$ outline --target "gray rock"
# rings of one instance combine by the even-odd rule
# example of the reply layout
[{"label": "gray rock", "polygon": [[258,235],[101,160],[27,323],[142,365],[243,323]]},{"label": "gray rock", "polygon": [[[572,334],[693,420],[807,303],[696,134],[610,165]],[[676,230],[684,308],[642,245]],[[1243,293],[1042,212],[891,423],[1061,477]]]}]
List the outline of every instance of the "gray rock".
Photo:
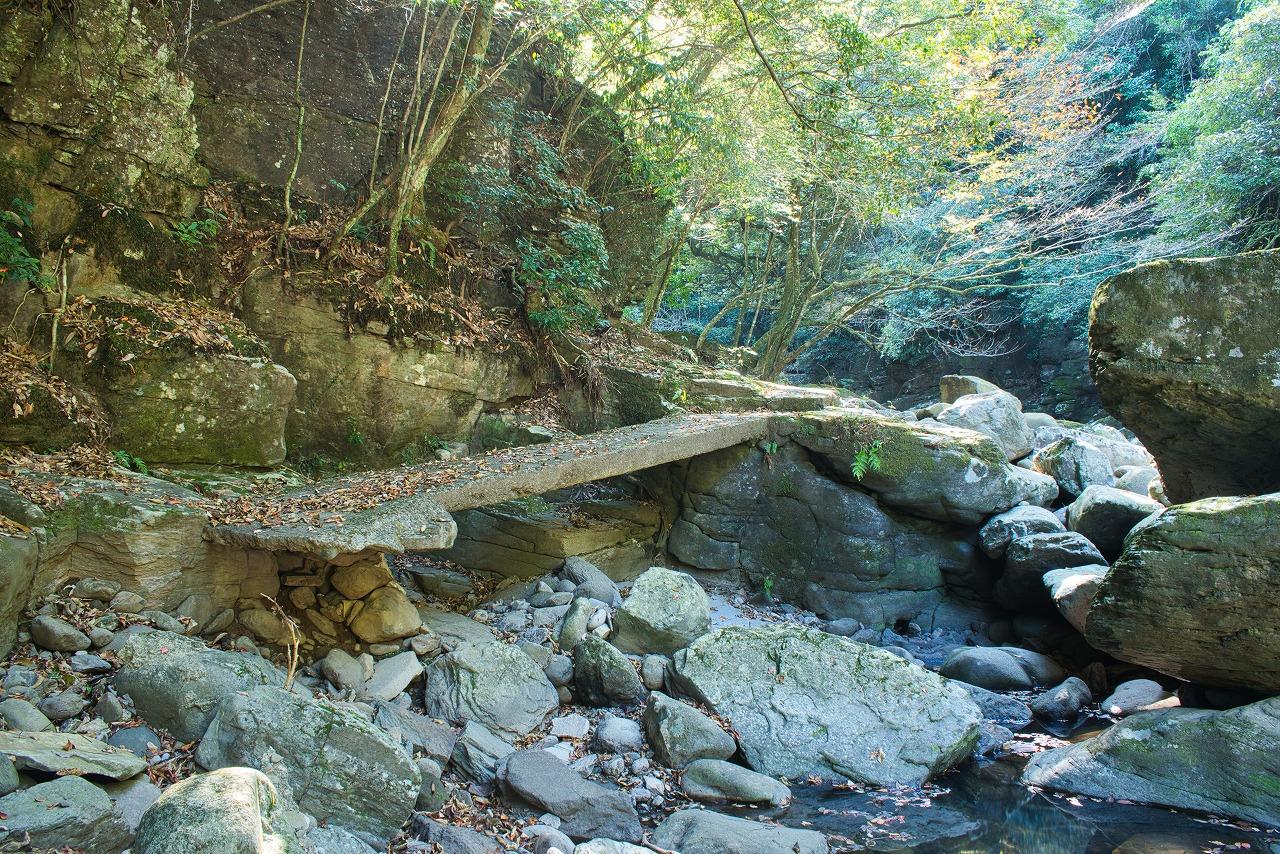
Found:
[{"label": "gray rock", "polygon": [[1082,534],[1091,541],[1106,558],[1114,559],[1121,553],[1126,535],[1141,521],[1154,513],[1163,510],[1163,505],[1149,498],[1117,488],[1091,484],[1067,509],[1067,525],[1071,530]]},{"label": "gray rock", "polygon": [[90,649],[91,643],[89,637],[70,623],[52,616],[40,615],[32,620],[29,628],[33,642],[41,648],[61,652],[71,652]]},{"label": "gray rock", "polygon": [[139,776],[123,782],[108,784],[105,788],[115,805],[115,809],[131,836],[136,834],[145,811],[161,796],[161,789],[144,776]]},{"label": "gray rock", "polygon": [[620,595],[616,585],[607,575],[594,565],[580,557],[568,557],[559,574],[562,579],[573,582],[575,596],[598,599],[610,606],[616,606],[620,601]]},{"label": "gray rock", "polygon": [[120,613],[124,613],[135,614],[141,611],[145,605],[145,599],[138,594],[131,591],[122,590],[114,596],[109,604],[110,610]]},{"label": "gray rock", "polygon": [[964,395],[937,414],[936,420],[942,423],[983,433],[995,441],[1010,461],[1019,459],[1030,453],[1033,447],[1034,434],[1023,416],[1021,402],[1011,394],[1000,390]]},{"label": "gray rock", "polygon": [[128,716],[121,701],[112,690],[104,693],[93,709],[93,714],[110,724],[125,720]]},{"label": "gray rock", "polygon": [[321,674],[340,691],[362,691],[367,677],[363,665],[343,649],[334,648],[317,664]]},{"label": "gray rock", "polygon": [[12,760],[0,753],[0,796],[8,795],[18,789],[20,782],[17,771]]},{"label": "gray rock", "polygon": [[381,702],[377,704],[377,713],[374,720],[377,726],[404,745],[414,754],[423,754],[445,764],[452,754],[457,740],[457,735],[452,727],[391,703]]},{"label": "gray rock", "polygon": [[626,718],[607,716],[597,725],[592,744],[594,750],[604,753],[620,754],[632,751],[639,751],[643,746],[643,739],[640,726],[636,721]]},{"label": "gray rock", "polygon": [[112,664],[99,656],[80,651],[72,655],[68,661],[70,668],[77,673],[93,675],[110,672],[114,669]]},{"label": "gray rock", "polygon": [[1159,478],[1159,472],[1153,467],[1146,465],[1142,466],[1124,466],[1116,471],[1116,488],[1136,494],[1142,497],[1149,497],[1149,489],[1152,483]]},{"label": "gray rock", "polygon": [[58,723],[80,715],[88,706],[88,701],[74,689],[69,689],[42,698],[36,705],[38,710],[51,721]]},{"label": "gray rock", "polygon": [[493,632],[484,625],[462,614],[430,608],[423,608],[418,611],[423,623],[433,634],[439,637],[445,650],[450,651],[465,643],[481,644],[497,642]]},{"label": "gray rock", "polygon": [[1106,799],[1112,798],[1220,814],[1273,826],[1280,825],[1280,788],[1270,783],[1280,778],[1280,696],[1225,711],[1175,709],[1136,713],[1092,739],[1033,755],[1022,776],[1023,784]]},{"label": "gray rock", "polygon": [[708,631],[710,626],[710,602],[701,586],[689,575],[655,566],[642,574],[634,583],[627,597],[615,615],[613,642],[620,650],[637,654],[652,653],[671,655]]},{"label": "gray rock", "polygon": [[424,669],[416,655],[411,650],[379,660],[373,669],[372,677],[365,686],[365,692],[371,697],[388,702],[395,698],[423,673]]},{"label": "gray rock", "polygon": [[147,620],[158,630],[180,634],[184,634],[188,628],[180,620],[160,610],[142,610],[139,615]]},{"label": "gray rock", "polygon": [[1006,727],[988,720],[984,720],[981,734],[975,753],[980,756],[989,756],[998,753],[1003,746],[1014,737],[1014,733]]},{"label": "gray rock", "polygon": [[1280,539],[1275,535],[1280,522],[1280,493],[1249,498],[1217,498],[1176,506],[1140,524],[1130,535],[1124,551],[1098,590],[1088,615],[1085,633],[1090,645],[1117,658],[1201,685],[1280,692]]},{"label": "gray rock", "polygon": [[969,395],[977,395],[992,392],[1002,391],[999,386],[979,377],[970,375],[944,375],[939,382],[940,399],[942,404],[947,405],[954,403],[962,397]]},{"label": "gray rock", "polygon": [[652,854],[652,849],[614,840],[600,839],[595,839],[577,845],[571,854]]},{"label": "gray rock", "polygon": [[429,668],[424,698],[427,714],[459,725],[474,720],[491,730],[515,738],[521,737],[541,725],[547,714],[559,705],[556,690],[536,663],[515,646],[503,644],[462,644],[453,651],[436,659]]},{"label": "gray rock", "polygon": [[28,701],[20,698],[10,698],[0,702],[0,717],[9,728],[19,731],[32,732],[42,732],[52,730],[53,724],[37,707]]},{"label": "gray rock", "polygon": [[443,769],[441,763],[429,757],[422,757],[417,760],[417,765],[421,774],[421,781],[418,795],[415,805],[415,810],[421,812],[433,812],[441,808],[449,799],[449,790],[442,781]]},{"label": "gray rock", "polygon": [[238,691],[245,691],[257,685],[284,685],[284,673],[258,656],[209,649],[202,641],[167,632],[153,632],[131,636],[117,657],[121,665],[112,683],[117,693],[130,696],[140,716],[151,725],[168,731],[181,741],[193,741],[201,738],[222,700]]},{"label": "gray rock", "polygon": [[1083,634],[1089,609],[1109,570],[1107,566],[1095,565],[1053,570],[1044,574],[1042,582],[1059,613],[1078,631]]},{"label": "gray rock", "polygon": [[666,672],[670,662],[669,658],[663,655],[651,654],[643,657],[640,677],[645,687],[654,691],[662,690],[665,686]]},{"label": "gray rock", "polygon": [[814,630],[790,625],[755,629],[730,627],[702,637],[674,657],[674,668],[681,690],[702,702],[732,725],[749,766],[762,773],[791,779],[813,774],[829,778],[850,778],[877,785],[918,784],[968,758],[977,742],[981,712],[965,691],[929,671],[882,650]]},{"label": "gray rock", "polygon": [[994,516],[983,525],[979,532],[978,538],[979,544],[984,553],[993,558],[1003,557],[1011,541],[1033,534],[1062,532],[1066,529],[1063,522],[1051,511],[1043,507],[1031,505],[1023,505]]},{"label": "gray rock", "polygon": [[197,851],[207,854],[253,854],[257,852],[279,852],[283,854],[301,854],[302,847],[285,819],[276,790],[271,781],[260,772],[249,768],[226,768],[187,778],[168,788],[142,816],[133,849],[134,854],[186,854]]},{"label": "gray rock", "polygon": [[1117,685],[1111,694],[1100,703],[1100,708],[1104,713],[1115,716],[1126,716],[1155,707],[1166,707],[1176,704],[1176,699],[1157,682],[1149,679],[1133,679]]},{"label": "gray rock", "polygon": [[643,715],[643,723],[650,743],[658,760],[668,767],[683,768],[690,762],[701,758],[728,759],[737,752],[737,744],[733,736],[723,730],[714,721],[691,706],[657,691],[651,693]]},{"label": "gray rock", "polygon": [[677,812],[665,819],[654,832],[653,841],[658,847],[683,854],[773,854],[827,854],[829,848],[822,834],[814,831],[792,829],[729,816],[703,809],[686,809]]},{"label": "gray rock", "polygon": [[576,713],[551,719],[549,732],[551,736],[562,738],[580,739],[585,738],[590,731],[591,725],[590,720],[579,714]]},{"label": "gray rock", "polygon": [[441,851],[450,854],[502,854],[504,848],[491,838],[470,829],[446,825],[423,814],[414,815],[412,827],[412,835],[429,846],[428,851]]},{"label": "gray rock", "polygon": [[1112,463],[1108,455],[1094,444],[1072,436],[1066,436],[1041,449],[1033,459],[1033,466],[1036,471],[1053,477],[1063,495],[1073,498],[1082,494],[1087,487],[1093,485],[1111,486],[1114,482]]},{"label": "gray rock", "polygon": [[13,844],[16,851],[25,841],[29,846],[25,850],[60,850],[69,848],[102,854],[115,854],[129,845],[129,835],[122,821],[115,815],[110,798],[103,790],[79,777],[72,775],[32,786],[0,798],[0,814],[5,816],[0,828],[0,845]]},{"label": "gray rock", "polygon": [[555,828],[545,825],[532,825],[522,830],[522,836],[531,840],[530,846],[534,854],[546,854],[553,850],[557,850],[563,854],[573,854],[575,845],[570,838]]},{"label": "gray rock", "polygon": [[349,832],[339,827],[315,827],[307,835],[307,841],[314,846],[317,854],[379,854],[374,849]]},{"label": "gray rock", "polygon": [[631,800],[623,790],[588,780],[544,750],[527,750],[513,753],[499,766],[498,779],[505,797],[526,803],[538,810],[548,812],[561,820],[560,831],[575,839],[591,839],[598,836],[636,843],[643,839],[643,831]]},{"label": "gray rock", "polygon": [[997,583],[994,593],[997,602],[1014,611],[1035,610],[1046,610],[1052,607],[1043,583],[1043,575],[1050,570],[1090,565],[1106,565],[1106,560],[1093,544],[1080,534],[1073,532],[1061,532],[1029,535],[1013,541],[1008,547],[1004,572]]},{"label": "gray rock", "polygon": [[1029,725],[1032,719],[1032,714],[1029,706],[1018,699],[958,680],[954,680],[957,685],[966,690],[981,710],[985,719],[1014,731],[1019,731]]},{"label": "gray rock", "polygon": [[73,597],[105,603],[111,602],[113,598],[121,589],[121,585],[116,581],[105,579],[85,578],[77,582],[74,586],[71,593]]},{"label": "gray rock", "polygon": [[692,800],[709,803],[726,802],[756,804],[765,804],[775,807],[783,807],[790,803],[791,791],[787,786],[775,779],[728,762],[716,759],[700,759],[689,763],[685,770],[682,780],[684,794]]},{"label": "gray rock", "polygon": [[153,746],[158,752],[163,746],[163,741],[159,735],[145,725],[120,729],[108,736],[105,742],[109,745],[127,750],[135,755],[145,759],[150,755],[150,747]]},{"label": "gray rock", "polygon": [[867,410],[830,410],[797,416],[802,425],[792,440],[827,459],[835,471],[848,472],[859,451],[864,451],[869,441],[880,441],[882,466],[864,476],[858,486],[875,494],[881,503],[927,519],[977,525],[992,515],[1022,504],[1048,505],[1057,495],[1058,487],[1053,478],[1007,464],[1005,451],[986,435],[933,422],[909,422]]},{"label": "gray rock", "polygon": [[50,732],[0,732],[0,752],[12,758],[17,769],[21,771],[35,771],[55,774],[76,771],[84,775],[122,780],[135,776],[145,768],[146,763],[128,750],[117,748],[87,736],[72,733]]},{"label": "gray rock", "polygon": [[197,749],[196,758],[202,767],[213,769],[237,766],[256,767],[293,796],[298,806],[318,819],[386,839],[394,835],[413,810],[420,784],[418,768],[393,740],[357,711],[301,696],[270,686],[262,686],[226,698]]},{"label": "gray rock", "polygon": [[1044,655],[1014,647],[965,647],[956,650],[946,659],[940,669],[942,676],[991,690],[1025,690],[1058,682],[1067,676],[1061,667]]},{"label": "gray rock", "polygon": [[552,655],[545,666],[544,671],[551,683],[557,687],[564,687],[570,685],[573,679],[574,664],[573,659],[566,655]]},{"label": "gray rock", "polygon": [[1084,681],[1076,677],[1069,677],[1064,682],[1037,695],[1030,704],[1033,713],[1042,720],[1055,721],[1072,721],[1077,718],[1085,706],[1092,702],[1092,695],[1088,686]]},{"label": "gray rock", "polygon": [[596,609],[588,598],[577,598],[571,604],[563,619],[556,639],[561,649],[572,650],[587,634],[589,622]]},{"label": "gray rock", "polygon": [[624,705],[641,701],[647,693],[633,665],[616,647],[595,635],[588,635],[574,648],[574,692],[581,702],[595,706]]},{"label": "gray rock", "polygon": [[512,745],[496,735],[481,724],[472,721],[467,723],[459,736],[452,754],[451,760],[455,768],[463,778],[483,785],[494,781],[498,762],[515,751]]}]

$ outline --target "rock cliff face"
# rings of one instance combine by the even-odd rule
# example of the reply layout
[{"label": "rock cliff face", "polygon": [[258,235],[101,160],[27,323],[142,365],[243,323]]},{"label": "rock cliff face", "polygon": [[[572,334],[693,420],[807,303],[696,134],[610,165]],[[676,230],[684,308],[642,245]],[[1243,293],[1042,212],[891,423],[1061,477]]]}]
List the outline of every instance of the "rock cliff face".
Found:
[{"label": "rock cliff face", "polygon": [[[105,377],[73,347],[55,367],[116,434],[115,445],[157,463],[278,465],[287,446],[294,458],[384,464],[428,457],[440,441],[469,441],[479,418],[530,396],[540,375],[539,357],[508,334],[497,347],[457,347],[447,330],[462,323],[441,306],[439,329],[390,330],[362,307],[339,271],[291,269],[287,283],[250,244],[280,228],[282,195],[298,145],[295,73],[303,4],[260,10],[252,0],[218,0],[192,7],[187,18],[161,8],[142,9],[114,0],[83,0],[73,20],[23,3],[0,30],[0,197],[31,205],[31,241],[47,249],[46,266],[65,278],[66,292],[6,293],[1,301],[19,317],[13,333],[21,340],[53,340],[47,319],[63,304],[121,298],[169,312],[178,296],[229,309],[266,343],[260,364],[224,359],[142,359]],[[340,2],[316,5],[309,15],[300,94],[305,120],[293,198],[300,223],[357,201],[370,179],[377,148],[382,170],[396,144],[394,122],[378,118],[403,114],[414,76],[402,65],[387,83],[404,23],[403,10]],[[484,176],[532,172],[531,138],[576,94],[575,84],[530,61],[516,62],[463,121],[427,184],[421,227],[451,246],[477,247],[497,257],[513,253],[519,235],[554,233],[563,212],[552,203],[504,201],[482,186]],[[634,184],[631,157],[608,113],[587,100],[556,178],[600,202],[595,218],[608,248],[608,298],[625,305],[648,285],[654,234],[666,205]],[[418,263],[405,273],[424,294],[458,292],[507,319],[522,299],[497,272],[509,259],[463,277],[456,265]],[[3,441],[63,446],[85,438],[84,430],[59,429],[59,407],[47,403],[24,424],[0,423]],[[240,448],[218,439],[232,419],[254,432]],[[225,243],[244,238],[247,254],[233,259]],[[236,234],[214,238],[200,229],[220,225]]]},{"label": "rock cliff face", "polygon": [[1280,252],[1272,251],[1209,259],[1188,259],[1147,264],[1103,282],[1094,298],[1090,325],[1091,369],[1105,406],[1141,438],[1157,461],[1168,497],[1176,502],[1211,496],[1253,494],[1280,489],[1280,458],[1273,452],[1280,437],[1280,353],[1275,306],[1280,303]]}]

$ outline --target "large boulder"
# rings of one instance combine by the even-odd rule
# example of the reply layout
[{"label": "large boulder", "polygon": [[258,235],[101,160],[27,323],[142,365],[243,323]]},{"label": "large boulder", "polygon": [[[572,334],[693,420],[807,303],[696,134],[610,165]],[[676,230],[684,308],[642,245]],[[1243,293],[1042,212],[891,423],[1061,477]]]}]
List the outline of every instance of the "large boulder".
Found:
[{"label": "large boulder", "polygon": [[73,774],[35,785],[0,798],[0,846],[5,850],[80,850],[97,854],[116,854],[129,845],[129,835],[125,825],[115,812],[110,798],[104,790]]},{"label": "large boulder", "polygon": [[1031,460],[1035,470],[1051,477],[1056,481],[1062,494],[1071,497],[1079,496],[1091,485],[1111,486],[1114,482],[1113,467],[1109,456],[1094,444],[1088,441],[1069,436],[1058,440],[1041,449]]},{"label": "large boulder", "polygon": [[1174,709],[1137,713],[1096,737],[1034,755],[1021,778],[1027,785],[1107,799],[1119,799],[1222,814],[1280,827],[1280,696],[1225,711]]},{"label": "large boulder", "polygon": [[1120,555],[1126,535],[1143,519],[1163,509],[1163,505],[1156,501],[1118,488],[1091,484],[1067,509],[1067,524],[1070,530],[1083,534],[1110,561]]},{"label": "large boulder", "polygon": [[939,672],[945,677],[992,691],[1011,690],[1024,690],[1053,683],[1064,678],[1066,673],[1056,662],[1042,654],[1014,647],[963,647],[954,651],[942,664]]},{"label": "large boulder", "polygon": [[583,840],[602,837],[629,842],[640,842],[644,835],[632,801],[622,789],[587,780],[548,751],[535,749],[515,752],[505,759],[498,768],[498,779],[504,796],[529,805],[542,812],[548,812],[560,819],[559,829],[571,838]]},{"label": "large boulder", "polygon": [[939,382],[940,399],[943,404],[951,404],[966,396],[1002,391],[997,385],[979,377],[970,375],[953,375],[943,375]]},{"label": "large boulder", "polygon": [[709,803],[724,802],[756,804],[764,804],[775,807],[784,807],[791,802],[791,791],[786,785],[773,778],[732,763],[717,759],[698,759],[688,765],[682,777],[683,793],[692,800]]},{"label": "large boulder", "polygon": [[1013,541],[1006,552],[1005,569],[995,588],[995,598],[1000,604],[1015,610],[1046,609],[1051,604],[1043,585],[1043,576],[1050,570],[1090,565],[1102,565],[1107,562],[1094,545],[1081,534],[1072,531],[1029,535]]},{"label": "large boulder", "polygon": [[223,702],[200,744],[195,757],[201,766],[211,770],[239,766],[255,768],[264,772],[305,811],[321,820],[389,840],[413,811],[420,785],[420,770],[395,741],[355,709],[305,697],[271,686],[263,686],[231,695]]},{"label": "large boulder", "polygon": [[1146,264],[1102,282],[1093,300],[1090,327],[1090,369],[1105,407],[1134,431],[1157,460],[1167,494],[1176,503],[1209,496],[1256,494],[1280,489],[1280,458],[1273,452],[1280,429],[1280,350],[1275,346],[1280,322],[1274,307],[1280,299],[1280,250],[1219,258],[1164,261]]},{"label": "large boulder", "polygon": [[547,714],[559,706],[557,692],[540,667],[525,653],[514,645],[487,643],[463,643],[451,652],[436,659],[429,668],[424,698],[427,713],[459,726],[474,720],[492,731],[514,740],[525,735],[541,725]]},{"label": "large boulder", "polygon": [[265,851],[282,854],[301,854],[302,849],[294,833],[285,820],[275,787],[261,772],[248,768],[228,768],[190,777],[168,788],[143,814],[133,847],[134,854],[186,854],[197,851],[213,854],[258,854]]},{"label": "large boulder", "polygon": [[670,655],[708,631],[710,626],[710,602],[702,587],[690,575],[654,566],[639,577],[615,615],[612,642],[621,650],[637,654],[652,653]]},{"label": "large boulder", "polygon": [[679,769],[700,758],[728,759],[737,752],[737,744],[733,736],[721,729],[716,723],[693,707],[655,690],[650,695],[643,717],[646,734],[658,760],[668,767]]},{"label": "large boulder", "polygon": [[1079,632],[1084,633],[1089,609],[1109,569],[1100,565],[1087,565],[1083,566],[1052,570],[1044,574],[1042,582],[1059,613]]},{"label": "large boulder", "polygon": [[586,704],[596,706],[624,705],[637,702],[644,698],[646,691],[635,669],[630,662],[616,647],[594,634],[588,634],[574,649],[574,686],[577,697]]},{"label": "large boulder", "polygon": [[[0,533],[0,657],[7,656],[12,649],[16,640],[20,615],[26,606],[38,565],[39,545],[35,536],[11,536]],[[5,515],[8,505],[7,499],[16,495],[0,484],[0,515]],[[22,501],[25,508],[43,515],[35,506]]]},{"label": "large boulder", "polygon": [[782,851],[791,854],[827,854],[829,848],[824,837],[816,831],[786,828],[730,816],[703,809],[685,809],[668,816],[654,832],[653,841],[656,846],[667,851],[678,851],[682,854],[777,854]]},{"label": "large boulder", "polygon": [[1023,416],[1021,402],[1011,394],[998,390],[962,396],[937,414],[936,420],[944,424],[976,431],[992,438],[1004,452],[1007,459],[1011,461],[1021,459],[1033,450],[1034,434]]},{"label": "large boulder", "polygon": [[731,627],[706,635],[675,655],[674,676],[682,690],[728,720],[738,735],[743,754],[753,769],[777,777],[798,778],[813,774],[828,778],[848,778],[876,785],[919,784],[966,758],[976,743],[982,714],[965,691],[936,675],[889,652],[818,631],[789,625],[755,629]]},{"label": "large boulder", "polygon": [[[1047,506],[1057,495],[1057,484],[1048,476],[1010,465],[1003,449],[986,435],[946,425],[909,422],[866,410],[847,409],[801,415],[793,437],[796,442],[828,459],[836,472],[875,494],[885,504],[925,518],[976,525],[990,516],[1024,503]],[[850,473],[860,454],[863,460],[876,459],[878,466],[870,466],[859,480]]]},{"label": "large boulder", "polygon": [[1250,498],[1216,498],[1173,507],[1143,523],[1130,534],[1124,552],[1107,575],[1095,597],[1087,618],[1085,634],[1091,645],[1122,660],[1144,665],[1163,673],[1200,684],[1280,692],[1280,542],[1274,533],[1280,524],[1280,493]]},{"label": "large boulder", "polygon": [[1066,528],[1056,514],[1044,507],[1032,505],[1023,505],[998,514],[987,521],[979,531],[978,540],[982,551],[990,557],[997,558],[1004,556],[1011,542],[1033,534],[1062,532]]},{"label": "large boulder", "polygon": [[117,656],[121,666],[113,681],[117,693],[130,695],[141,717],[153,726],[165,729],[182,741],[194,741],[202,736],[223,700],[235,693],[261,685],[283,686],[286,675],[259,656],[211,649],[199,640],[168,632],[152,632],[131,637]]}]

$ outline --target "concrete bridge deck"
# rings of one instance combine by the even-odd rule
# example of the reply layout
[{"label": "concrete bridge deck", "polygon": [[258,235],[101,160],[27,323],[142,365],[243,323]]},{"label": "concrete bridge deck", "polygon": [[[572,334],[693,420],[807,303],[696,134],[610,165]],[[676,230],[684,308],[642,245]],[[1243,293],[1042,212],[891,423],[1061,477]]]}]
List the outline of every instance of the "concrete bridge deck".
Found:
[{"label": "concrete bridge deck", "polygon": [[457,532],[450,512],[482,507],[660,466],[764,438],[775,412],[688,414],[544,444],[505,450],[479,456],[332,479],[302,490],[268,498],[249,496],[229,503],[215,516],[206,537],[227,545],[273,551],[298,551],[327,559],[368,550],[394,553],[449,548]]}]

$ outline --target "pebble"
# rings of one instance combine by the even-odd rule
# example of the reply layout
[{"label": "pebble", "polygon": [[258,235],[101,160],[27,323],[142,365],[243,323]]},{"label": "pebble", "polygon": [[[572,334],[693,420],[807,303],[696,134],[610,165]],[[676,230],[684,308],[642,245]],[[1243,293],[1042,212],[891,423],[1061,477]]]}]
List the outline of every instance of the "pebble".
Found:
[{"label": "pebble", "polygon": [[590,730],[590,721],[583,715],[576,713],[552,719],[550,731],[553,736],[564,738],[581,739],[586,737]]},{"label": "pebble", "polygon": [[92,648],[100,649],[109,645],[114,638],[114,632],[101,626],[98,626],[91,629],[88,633],[91,643]]},{"label": "pebble", "polygon": [[94,715],[109,723],[115,723],[127,719],[128,716],[121,702],[114,692],[107,691],[93,708]]},{"label": "pebble", "polygon": [[110,609],[117,612],[122,613],[136,614],[140,612],[145,604],[144,598],[136,593],[122,590],[113,597],[109,604]]}]

